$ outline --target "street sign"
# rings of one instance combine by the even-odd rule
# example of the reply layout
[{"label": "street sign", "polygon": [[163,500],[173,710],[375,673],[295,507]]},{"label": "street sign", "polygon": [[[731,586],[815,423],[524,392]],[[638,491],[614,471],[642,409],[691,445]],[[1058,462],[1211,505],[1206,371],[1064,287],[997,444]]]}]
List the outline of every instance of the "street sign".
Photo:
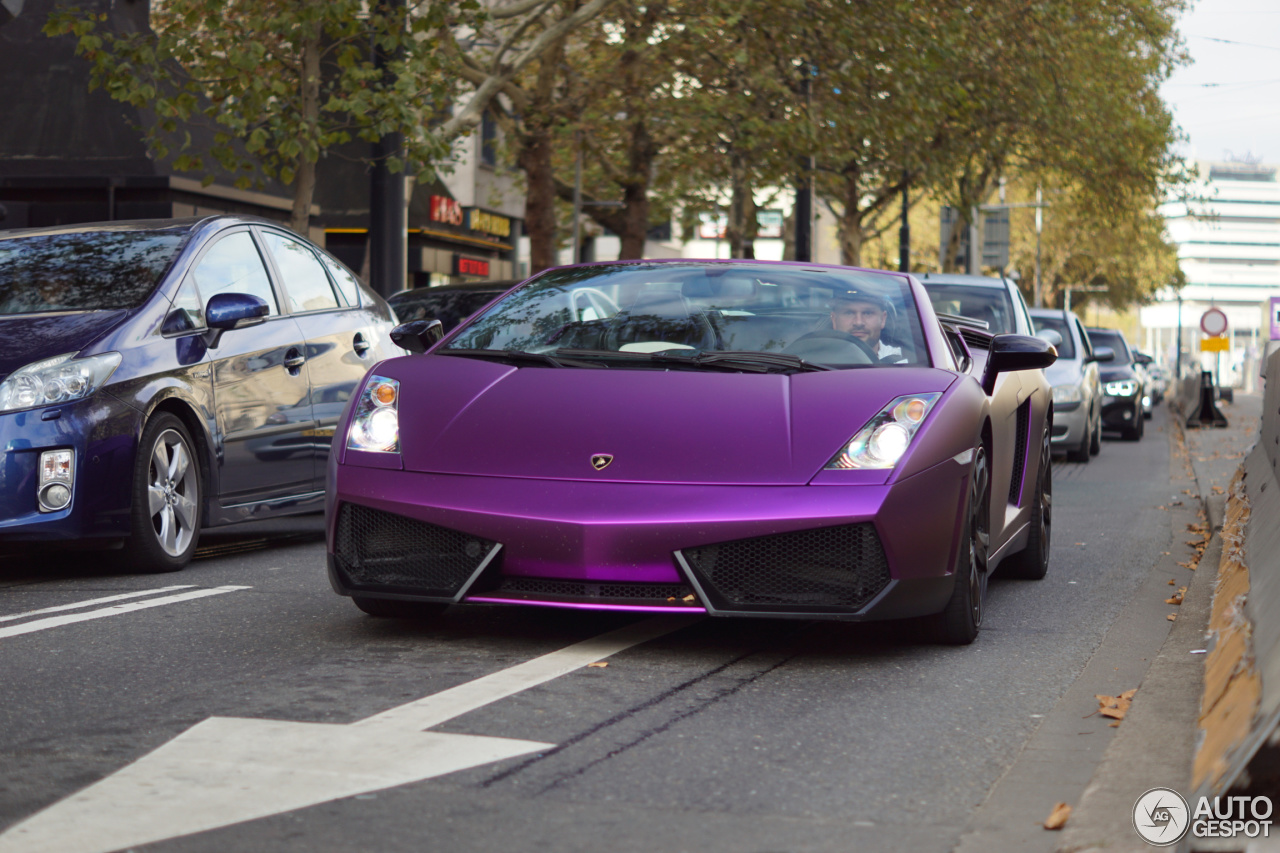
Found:
[{"label": "street sign", "polygon": [[1212,306],[1203,313],[1200,322],[1200,328],[1207,335],[1214,337],[1222,335],[1227,331],[1228,325],[1227,316],[1222,310]]},{"label": "street sign", "polygon": [[1225,336],[1215,336],[1202,339],[1200,343],[1201,352],[1223,352],[1229,350],[1229,338]]}]

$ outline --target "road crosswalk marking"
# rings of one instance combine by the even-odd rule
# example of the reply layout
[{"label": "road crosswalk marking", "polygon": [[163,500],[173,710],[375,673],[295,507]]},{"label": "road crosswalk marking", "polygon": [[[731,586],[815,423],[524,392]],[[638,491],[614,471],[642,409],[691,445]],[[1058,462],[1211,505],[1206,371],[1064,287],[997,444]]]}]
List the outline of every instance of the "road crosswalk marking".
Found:
[{"label": "road crosswalk marking", "polygon": [[214,588],[196,589],[171,595],[109,606],[84,612],[66,614],[0,628],[0,639],[21,635],[91,620],[222,594],[253,588],[248,586],[223,586]]},{"label": "road crosswalk marking", "polygon": [[123,600],[142,597],[182,589],[192,589],[195,585],[177,585],[166,587],[132,592],[103,597],[19,613],[0,616],[0,622],[7,622],[55,612],[63,612]]}]

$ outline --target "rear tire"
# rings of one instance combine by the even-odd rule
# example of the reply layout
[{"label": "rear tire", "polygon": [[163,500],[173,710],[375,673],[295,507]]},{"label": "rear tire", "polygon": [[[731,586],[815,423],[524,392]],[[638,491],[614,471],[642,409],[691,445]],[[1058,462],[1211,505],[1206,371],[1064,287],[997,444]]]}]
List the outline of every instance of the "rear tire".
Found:
[{"label": "rear tire", "polygon": [[420,620],[437,616],[448,607],[448,603],[410,601],[353,596],[352,600],[360,610],[372,616],[382,618],[394,618]]},{"label": "rear tire", "polygon": [[1006,558],[1000,565],[1000,574],[1005,577],[1038,581],[1046,576],[1050,554],[1052,510],[1052,466],[1047,456],[1048,446],[1047,432],[1041,451],[1041,459],[1038,471],[1033,509],[1029,520],[1030,532],[1026,547],[1021,551]]},{"label": "rear tire", "polygon": [[990,481],[985,449],[979,446],[976,451],[970,479],[965,523],[954,576],[955,584],[951,598],[942,612],[925,618],[924,622],[934,642],[950,645],[967,645],[977,638],[981,625],[988,577],[987,562],[990,539],[989,529],[990,509]]},{"label": "rear tire", "polygon": [[131,513],[131,534],[118,558],[122,568],[147,573],[162,573],[180,570],[189,562],[197,546],[202,519],[203,496],[199,462],[193,451],[195,446],[183,422],[173,414],[161,413],[150,420],[143,431],[135,460]]}]

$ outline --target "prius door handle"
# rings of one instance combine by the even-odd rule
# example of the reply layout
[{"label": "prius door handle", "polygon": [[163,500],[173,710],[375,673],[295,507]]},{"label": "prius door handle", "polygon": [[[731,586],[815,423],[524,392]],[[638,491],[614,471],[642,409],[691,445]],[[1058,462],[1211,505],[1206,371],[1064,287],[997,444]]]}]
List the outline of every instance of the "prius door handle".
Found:
[{"label": "prius door handle", "polygon": [[370,349],[371,345],[361,334],[357,334],[354,339],[353,344],[353,349],[358,355],[362,355]]},{"label": "prius door handle", "polygon": [[298,370],[306,361],[305,357],[299,353],[296,349],[290,349],[287,353],[283,363],[286,368],[292,372]]}]

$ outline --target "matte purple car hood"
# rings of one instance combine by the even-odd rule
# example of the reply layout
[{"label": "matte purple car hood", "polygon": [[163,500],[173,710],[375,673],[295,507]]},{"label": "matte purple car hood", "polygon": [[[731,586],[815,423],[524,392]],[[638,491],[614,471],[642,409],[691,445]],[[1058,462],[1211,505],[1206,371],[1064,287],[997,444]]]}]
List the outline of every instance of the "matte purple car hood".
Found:
[{"label": "matte purple car hood", "polygon": [[[852,435],[894,398],[903,394],[945,390],[956,375],[927,368],[872,368],[791,375],[621,369],[516,368],[483,360],[427,355],[387,362],[376,372],[402,380],[400,411],[402,456],[406,470],[449,474],[624,482],[774,485],[807,483]],[[590,463],[593,454],[612,454],[612,462],[599,472]]]},{"label": "matte purple car hood", "polygon": [[30,363],[59,355],[78,352],[118,323],[128,312],[121,310],[107,311],[69,312],[35,315],[18,315],[0,318],[0,378]]}]

